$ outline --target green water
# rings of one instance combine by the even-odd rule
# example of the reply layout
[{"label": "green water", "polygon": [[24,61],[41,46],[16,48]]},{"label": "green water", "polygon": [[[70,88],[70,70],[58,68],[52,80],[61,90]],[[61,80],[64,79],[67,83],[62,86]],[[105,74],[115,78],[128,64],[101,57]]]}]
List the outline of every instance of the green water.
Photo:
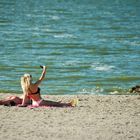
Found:
[{"label": "green water", "polygon": [[127,93],[128,89],[137,84],[140,84],[140,13],[139,15],[140,7],[140,1],[136,0],[123,0],[125,1],[117,0],[73,0],[69,1],[63,0],[35,0],[0,0],[0,92],[14,92],[21,93],[20,78],[24,73],[31,73],[35,82],[38,79],[41,73],[40,65],[48,65],[47,75],[41,86],[42,94],[117,94],[122,94]]}]

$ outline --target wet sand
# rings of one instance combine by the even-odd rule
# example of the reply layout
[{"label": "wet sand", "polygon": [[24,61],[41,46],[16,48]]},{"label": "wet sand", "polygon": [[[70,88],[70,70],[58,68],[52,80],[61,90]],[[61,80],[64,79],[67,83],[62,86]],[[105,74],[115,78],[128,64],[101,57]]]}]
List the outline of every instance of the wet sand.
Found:
[{"label": "wet sand", "polygon": [[[37,140],[140,140],[140,95],[133,95],[135,96],[129,95],[79,95],[75,96],[71,95],[56,95],[54,96],[50,95],[49,98],[51,100],[62,100],[66,102],[73,98],[78,97],[79,101],[79,105],[76,107],[58,108],[54,107],[52,108],[48,107],[44,108],[34,108],[32,109],[27,107],[25,108],[0,106],[0,140],[32,140],[30,139]],[[0,93],[0,99],[13,94],[6,94]],[[44,95],[43,98],[47,98]]]}]

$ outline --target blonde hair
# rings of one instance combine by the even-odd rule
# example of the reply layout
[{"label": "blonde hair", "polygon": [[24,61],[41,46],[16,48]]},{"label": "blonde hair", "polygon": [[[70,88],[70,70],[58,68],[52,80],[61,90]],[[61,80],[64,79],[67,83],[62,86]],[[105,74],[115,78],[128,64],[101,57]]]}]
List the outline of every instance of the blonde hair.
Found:
[{"label": "blonde hair", "polygon": [[25,75],[21,77],[21,86],[23,90],[23,92],[27,95],[28,95],[30,86],[32,83],[32,76],[29,74],[23,74]]}]

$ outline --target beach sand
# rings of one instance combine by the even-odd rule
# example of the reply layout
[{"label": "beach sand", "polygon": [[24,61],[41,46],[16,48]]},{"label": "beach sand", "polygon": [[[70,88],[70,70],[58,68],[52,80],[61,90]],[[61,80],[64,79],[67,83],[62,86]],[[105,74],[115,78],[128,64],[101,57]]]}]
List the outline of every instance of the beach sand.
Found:
[{"label": "beach sand", "polygon": [[[0,106],[0,140],[140,140],[140,95],[89,95],[57,95],[49,95],[47,99],[54,100],[61,100],[68,101],[73,98],[78,97],[79,101],[79,105],[76,107],[55,108],[57,107],[49,108],[51,107],[45,108],[35,108],[31,109],[27,107],[28,108],[12,107]],[[0,96],[1,99],[9,95],[14,95],[12,94],[5,94],[1,93]],[[44,95],[43,98],[47,98]]]}]

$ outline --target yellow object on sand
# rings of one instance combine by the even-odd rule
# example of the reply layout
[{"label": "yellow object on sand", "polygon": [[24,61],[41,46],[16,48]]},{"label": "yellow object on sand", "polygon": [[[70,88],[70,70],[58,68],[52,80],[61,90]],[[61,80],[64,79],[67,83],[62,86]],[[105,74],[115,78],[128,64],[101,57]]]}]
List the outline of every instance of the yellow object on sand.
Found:
[{"label": "yellow object on sand", "polygon": [[78,99],[76,98],[77,99],[72,99],[70,103],[72,107],[74,107],[78,106]]}]

